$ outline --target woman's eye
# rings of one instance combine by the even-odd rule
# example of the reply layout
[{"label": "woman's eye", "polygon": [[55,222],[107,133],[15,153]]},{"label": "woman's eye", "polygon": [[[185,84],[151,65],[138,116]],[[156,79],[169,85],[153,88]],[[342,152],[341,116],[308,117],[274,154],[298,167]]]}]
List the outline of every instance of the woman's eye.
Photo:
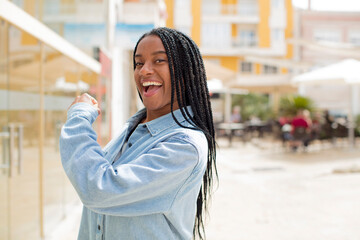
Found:
[{"label": "woman's eye", "polygon": [[154,62],[158,63],[165,62],[165,60],[163,59],[158,59]]},{"label": "woman's eye", "polygon": [[136,62],[135,65],[137,67],[142,66],[144,64],[140,62]]}]

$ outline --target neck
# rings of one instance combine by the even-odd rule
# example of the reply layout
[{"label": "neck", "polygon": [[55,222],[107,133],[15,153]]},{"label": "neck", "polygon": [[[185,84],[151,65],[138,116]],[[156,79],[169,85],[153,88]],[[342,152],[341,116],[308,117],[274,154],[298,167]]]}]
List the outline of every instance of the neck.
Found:
[{"label": "neck", "polygon": [[[152,111],[147,109],[147,112],[146,117],[140,122],[143,123],[149,122],[151,121],[167,114],[171,112],[171,108],[169,105],[169,108],[165,110]],[[179,109],[178,103],[176,101],[173,105],[173,111]]]}]

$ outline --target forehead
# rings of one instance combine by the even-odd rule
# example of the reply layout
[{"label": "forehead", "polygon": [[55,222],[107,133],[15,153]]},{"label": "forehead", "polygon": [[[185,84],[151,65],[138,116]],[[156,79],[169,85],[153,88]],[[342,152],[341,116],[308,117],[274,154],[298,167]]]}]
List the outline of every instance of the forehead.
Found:
[{"label": "forehead", "polygon": [[161,40],[158,36],[154,35],[151,35],[144,37],[139,43],[136,51],[136,55],[141,54],[143,54],[148,52],[152,53],[151,52],[165,51],[165,49]]}]

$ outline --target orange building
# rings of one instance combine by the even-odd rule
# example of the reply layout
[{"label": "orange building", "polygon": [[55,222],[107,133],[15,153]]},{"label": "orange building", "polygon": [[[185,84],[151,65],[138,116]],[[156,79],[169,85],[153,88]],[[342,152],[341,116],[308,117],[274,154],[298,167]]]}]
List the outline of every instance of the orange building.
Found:
[{"label": "orange building", "polygon": [[[208,67],[207,71],[209,79],[216,78],[222,80],[223,84],[230,88],[241,88],[256,92],[268,93],[271,95],[276,109],[278,100],[280,94],[297,91],[291,86],[289,73],[294,66],[292,63],[293,49],[291,45],[287,43],[287,39],[292,38],[293,30],[293,7],[290,0],[166,0],[168,16],[167,27],[173,27],[190,35],[200,47],[205,63]],[[218,74],[211,69],[219,66],[232,71],[233,75]]]}]

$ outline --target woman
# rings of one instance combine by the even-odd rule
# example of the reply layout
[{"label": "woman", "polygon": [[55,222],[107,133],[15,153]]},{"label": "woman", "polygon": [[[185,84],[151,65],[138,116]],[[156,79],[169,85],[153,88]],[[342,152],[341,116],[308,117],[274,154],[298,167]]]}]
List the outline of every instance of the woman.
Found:
[{"label": "woman", "polygon": [[194,237],[204,238],[203,213],[206,209],[214,174],[217,176],[215,160],[216,156],[213,122],[204,66],[198,47],[189,37],[175,30],[167,28],[157,28],[143,35],[139,40],[134,51],[134,76],[137,88],[145,107],[129,119],[120,135],[116,137],[102,150],[96,141],[96,135],[91,126],[100,112],[96,100],[85,94],[75,99],[68,112],[68,119],[62,130],[60,142],[62,162],[66,173],[74,186],[84,205],[79,235],[78,239],[142,239],[190,239]]}]

